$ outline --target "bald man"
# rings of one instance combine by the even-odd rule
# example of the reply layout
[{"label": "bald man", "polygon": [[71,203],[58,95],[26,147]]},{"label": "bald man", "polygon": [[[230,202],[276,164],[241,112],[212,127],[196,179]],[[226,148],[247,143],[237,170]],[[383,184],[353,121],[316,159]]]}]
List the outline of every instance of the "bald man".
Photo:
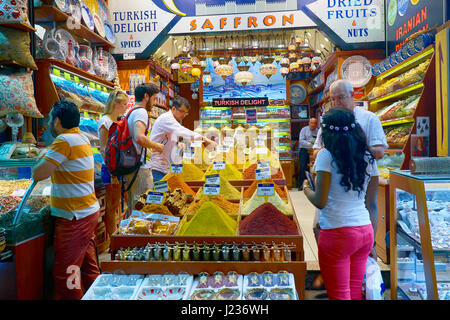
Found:
[{"label": "bald man", "polygon": [[305,171],[310,171],[308,166],[310,159],[308,151],[312,149],[318,133],[317,122],[317,118],[310,118],[308,126],[303,127],[300,132],[299,137],[299,158],[300,162],[299,171],[298,187],[301,191],[303,183],[306,178]]}]

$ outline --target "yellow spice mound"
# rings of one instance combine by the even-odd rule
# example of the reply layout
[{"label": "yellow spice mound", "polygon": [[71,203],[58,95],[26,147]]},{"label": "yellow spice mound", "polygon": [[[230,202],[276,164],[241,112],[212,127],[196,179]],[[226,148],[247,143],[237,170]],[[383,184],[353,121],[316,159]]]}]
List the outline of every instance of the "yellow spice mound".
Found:
[{"label": "yellow spice mound", "polygon": [[[256,190],[248,202],[247,201],[243,207],[242,212],[243,215],[249,215],[256,209],[260,206],[266,203],[264,196],[258,196],[258,192]],[[285,214],[289,215],[293,214],[292,207],[281,199],[276,191],[273,196],[268,196],[267,202],[272,204],[279,210]]]},{"label": "yellow spice mound", "polygon": [[[241,196],[241,192],[228,182],[228,180],[222,176],[220,176],[220,194],[218,194],[228,200],[240,200]],[[204,196],[203,191],[203,187],[202,187],[197,191],[196,198],[196,199],[200,199]]]},{"label": "yellow spice mound", "polygon": [[235,165],[227,164],[226,164],[224,170],[213,170],[211,166],[207,171],[204,176],[204,180],[205,180],[207,175],[218,174],[222,176],[228,180],[242,180],[243,178],[242,172],[239,171]]},{"label": "yellow spice mound", "polygon": [[236,234],[237,222],[226,213],[219,207],[210,201],[204,203],[190,221],[183,225],[177,234],[187,236],[195,236],[199,235],[206,236],[231,236]]},{"label": "yellow spice mound", "polygon": [[185,181],[199,181],[203,180],[204,172],[194,164],[183,164],[183,170],[181,174],[168,173],[162,180],[166,181],[172,177],[172,176],[176,175],[178,176]]}]

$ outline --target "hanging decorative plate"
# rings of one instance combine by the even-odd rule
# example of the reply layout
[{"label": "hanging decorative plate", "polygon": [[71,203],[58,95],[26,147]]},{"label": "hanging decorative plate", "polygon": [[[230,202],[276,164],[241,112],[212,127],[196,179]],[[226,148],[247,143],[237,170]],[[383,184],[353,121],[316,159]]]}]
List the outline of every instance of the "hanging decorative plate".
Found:
[{"label": "hanging decorative plate", "polygon": [[64,12],[69,13],[70,11],[69,1],[67,0],[55,0],[55,3],[58,8]]},{"label": "hanging decorative plate", "polygon": [[79,0],[69,0],[70,2],[70,12],[76,23],[81,24],[82,15],[81,10],[81,6]]},{"label": "hanging decorative plate", "polygon": [[105,34],[106,40],[113,44],[117,41],[116,40],[115,34],[111,25],[108,21],[103,21],[104,26],[105,30]]},{"label": "hanging decorative plate", "polygon": [[213,300],[215,297],[215,292],[212,290],[199,290],[194,293],[193,294],[191,298],[193,300]]},{"label": "hanging decorative plate", "polygon": [[259,288],[255,288],[257,289],[252,289],[248,291],[245,295],[245,300],[266,300],[268,297],[268,291],[264,290],[266,289]]},{"label": "hanging decorative plate", "polygon": [[298,84],[294,84],[290,86],[290,103],[294,105],[298,105],[302,104],[305,99],[307,94],[306,91],[306,90],[302,85]]},{"label": "hanging decorative plate", "polygon": [[395,52],[395,59],[397,63],[398,64],[402,62],[403,62],[404,58],[403,60],[402,55],[401,49]]},{"label": "hanging decorative plate", "polygon": [[104,38],[105,36],[105,29],[103,23],[100,18],[95,12],[93,15],[93,16],[95,28],[97,32],[100,36]]},{"label": "hanging decorative plate", "polygon": [[104,52],[105,57],[108,57],[108,75],[106,79],[106,80],[111,82],[112,81],[116,78],[118,72],[117,69],[117,63],[113,56],[108,52]]},{"label": "hanging decorative plate", "polygon": [[94,20],[91,14],[89,9],[83,1],[81,1],[81,9],[83,20],[86,25],[90,30],[94,31],[95,27]]},{"label": "hanging decorative plate", "polygon": [[345,60],[341,68],[341,78],[350,81],[354,88],[364,87],[370,80],[372,76],[371,70],[372,66],[369,60],[363,56],[357,55],[349,57]]},{"label": "hanging decorative plate", "polygon": [[102,22],[105,22],[107,19],[107,9],[108,7],[105,1],[103,0],[97,0],[98,4],[98,14]]}]

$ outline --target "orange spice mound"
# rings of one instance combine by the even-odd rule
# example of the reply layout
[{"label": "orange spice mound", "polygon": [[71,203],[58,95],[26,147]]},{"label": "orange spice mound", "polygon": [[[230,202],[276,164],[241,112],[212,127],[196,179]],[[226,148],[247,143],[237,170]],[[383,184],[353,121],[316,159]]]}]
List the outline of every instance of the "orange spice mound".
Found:
[{"label": "orange spice mound", "polygon": [[222,210],[231,215],[236,215],[237,213],[238,215],[240,203],[234,203],[230,202],[223,197],[219,195],[215,195],[209,196],[211,195],[205,195],[207,196],[203,196],[200,200],[195,200],[190,206],[188,210],[188,214],[192,215],[196,213],[203,204],[203,203],[211,201],[212,202],[221,208]]},{"label": "orange spice mound", "polygon": [[[246,180],[255,180],[256,178],[256,174],[257,164],[253,164],[243,171],[243,179]],[[271,167],[271,178],[274,179],[283,179],[283,176],[281,170],[277,168]]]},{"label": "orange spice mound", "polygon": [[282,189],[271,179],[264,179],[266,180],[258,181],[254,181],[251,186],[246,189],[243,194],[244,199],[250,199],[253,195],[254,193],[257,189],[257,184],[262,182],[267,183],[274,183],[274,187],[279,196],[284,199],[285,198],[287,198],[287,195],[284,189]]},{"label": "orange spice mound", "polygon": [[183,192],[187,194],[192,194],[190,195],[195,196],[196,193],[178,176],[176,175],[174,175],[167,180],[168,184],[168,187],[171,193],[172,192],[177,188],[181,188]]}]

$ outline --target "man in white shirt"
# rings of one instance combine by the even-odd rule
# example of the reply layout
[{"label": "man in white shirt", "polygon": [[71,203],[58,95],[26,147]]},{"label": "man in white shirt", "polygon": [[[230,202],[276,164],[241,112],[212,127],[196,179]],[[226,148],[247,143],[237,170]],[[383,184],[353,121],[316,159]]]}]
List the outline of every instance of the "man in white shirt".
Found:
[{"label": "man in white shirt", "polygon": [[310,160],[308,150],[311,150],[316,139],[318,131],[317,124],[317,119],[313,117],[310,118],[308,126],[303,127],[300,132],[299,137],[299,158],[300,162],[299,171],[298,187],[301,191],[303,182],[306,178],[305,171],[309,171],[308,165]]},{"label": "man in white shirt", "polygon": [[214,148],[218,145],[213,141],[204,137],[199,134],[184,127],[181,123],[188,114],[190,107],[189,102],[184,98],[179,96],[174,99],[171,111],[165,113],[158,117],[153,126],[150,137],[151,141],[156,141],[165,145],[164,151],[152,153],[150,164],[153,176],[155,182],[161,180],[170,170],[170,164],[174,159],[180,137],[186,140],[200,140],[206,143],[206,145]]},{"label": "man in white shirt", "polygon": [[[366,136],[367,144],[371,153],[377,160],[383,158],[385,150],[388,148],[387,140],[379,118],[372,112],[362,109],[361,107],[355,106],[354,99],[354,92],[352,84],[346,80],[337,80],[330,85],[330,96],[332,107],[344,107],[354,112],[356,122],[360,125]],[[314,151],[313,158],[315,159],[319,151],[323,148],[322,134],[322,129],[320,128],[317,135],[317,138],[313,147]],[[313,224],[313,228],[316,239],[318,242],[319,231],[320,229],[318,225],[319,219],[319,210],[317,210]],[[321,277],[320,275],[313,283],[313,287],[320,287]]]},{"label": "man in white shirt", "polygon": [[128,216],[134,208],[134,203],[139,199],[140,195],[150,189],[153,189],[153,179],[150,167],[150,163],[146,161],[146,157],[147,149],[151,149],[158,152],[163,152],[164,148],[164,145],[156,142],[147,136],[149,121],[148,113],[153,106],[156,96],[159,92],[159,88],[153,84],[146,83],[138,86],[135,90],[135,106],[124,114],[129,115],[128,120],[128,125],[132,139],[138,153],[141,154],[141,166],[133,183],[130,189],[129,186],[135,176],[135,172],[126,176],[128,195]]}]

